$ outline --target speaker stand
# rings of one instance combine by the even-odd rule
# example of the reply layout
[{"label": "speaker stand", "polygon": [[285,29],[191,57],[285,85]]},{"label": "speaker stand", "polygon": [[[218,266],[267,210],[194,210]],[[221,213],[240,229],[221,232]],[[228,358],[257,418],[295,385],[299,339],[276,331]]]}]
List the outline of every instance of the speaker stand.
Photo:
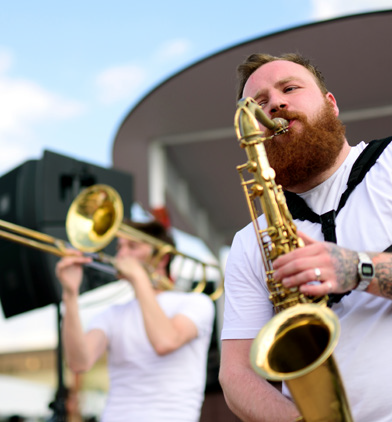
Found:
[{"label": "speaker stand", "polygon": [[61,328],[62,318],[60,306],[60,303],[56,303],[57,321],[57,332],[58,340],[56,354],[57,376],[57,383],[58,381],[57,390],[54,400],[49,406],[53,410],[53,414],[48,420],[48,422],[66,422],[67,418],[66,406],[67,392],[64,384],[63,363],[63,352],[62,343]]}]

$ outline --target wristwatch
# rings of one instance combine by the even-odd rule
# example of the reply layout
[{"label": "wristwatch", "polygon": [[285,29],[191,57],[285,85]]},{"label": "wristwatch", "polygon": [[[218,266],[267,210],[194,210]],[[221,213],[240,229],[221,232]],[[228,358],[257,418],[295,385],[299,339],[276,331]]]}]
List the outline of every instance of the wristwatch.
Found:
[{"label": "wristwatch", "polygon": [[362,252],[358,252],[358,257],[359,261],[358,266],[358,276],[359,282],[357,286],[354,290],[361,291],[366,290],[374,276],[375,272],[374,266],[371,259],[366,253]]}]

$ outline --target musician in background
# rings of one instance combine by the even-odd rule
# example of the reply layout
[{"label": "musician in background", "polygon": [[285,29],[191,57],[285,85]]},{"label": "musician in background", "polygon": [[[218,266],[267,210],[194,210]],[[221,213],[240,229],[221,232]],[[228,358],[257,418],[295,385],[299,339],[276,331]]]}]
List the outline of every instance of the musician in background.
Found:
[{"label": "musician in background", "polygon": [[[392,254],[379,252],[386,250],[392,243],[392,143],[386,142],[384,150],[348,198],[346,203],[336,214],[336,230],[326,243],[320,220],[312,221],[300,212],[294,220],[306,245],[278,258],[273,264],[275,271],[274,278],[286,287],[299,286],[301,292],[308,296],[327,295],[334,299],[331,306],[339,318],[341,326],[341,335],[334,353],[348,397],[355,422],[386,422],[391,420],[392,408],[390,393],[392,386],[392,367],[390,363],[392,314]],[[238,98],[253,97],[269,118],[281,117],[289,121],[288,132],[264,142],[270,166],[276,170],[276,184],[281,184],[289,197],[296,194],[319,216],[338,208],[339,201],[346,187],[350,172],[355,162],[366,146],[364,141],[351,148],[346,138],[344,127],[338,118],[339,110],[334,96],[327,90],[322,74],[309,61],[294,53],[276,58],[266,54],[255,54],[248,57],[238,68],[239,82]],[[254,226],[250,224],[235,235],[225,273],[225,311],[222,335],[222,349],[220,379],[229,407],[244,421],[289,421],[300,420],[300,416],[284,385],[282,394],[254,372],[250,365],[249,354],[251,345],[258,332],[274,315],[267,288],[260,250],[257,244]],[[266,219],[262,215],[259,219],[261,229],[266,227]],[[379,251],[364,254],[355,251]],[[266,128],[265,136],[273,135]],[[335,232],[337,244],[333,243]],[[341,297],[336,294],[349,293]]]},{"label": "musician in background", "polygon": [[[107,402],[100,422],[165,422],[198,422],[204,397],[206,378],[207,357],[214,320],[214,305],[206,294],[177,292],[162,289],[156,279],[152,280],[144,267],[154,252],[152,245],[120,237],[117,245],[116,267],[122,278],[126,279],[134,289],[135,298],[128,303],[112,306],[91,321],[87,332],[83,331],[78,304],[79,289],[82,279],[83,265],[90,262],[90,258],[81,255],[64,257],[57,263],[56,274],[62,285],[65,314],[63,320],[62,333],[66,360],[71,370],[77,373],[89,371],[104,353],[108,351],[108,360],[110,383]],[[169,244],[174,245],[172,238],[159,222],[137,223],[128,221],[128,225]],[[155,271],[158,276],[169,278],[171,256],[166,254],[157,265]]]}]

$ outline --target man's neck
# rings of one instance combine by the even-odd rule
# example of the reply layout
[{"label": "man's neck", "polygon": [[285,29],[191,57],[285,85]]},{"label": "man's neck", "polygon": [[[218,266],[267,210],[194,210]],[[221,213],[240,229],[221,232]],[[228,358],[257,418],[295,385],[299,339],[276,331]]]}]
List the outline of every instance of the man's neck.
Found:
[{"label": "man's neck", "polygon": [[346,159],[351,149],[351,147],[346,140],[333,166],[324,172],[310,179],[303,183],[290,187],[285,188],[285,190],[295,193],[303,193],[308,191],[314,188],[319,185],[325,181],[335,173]]}]

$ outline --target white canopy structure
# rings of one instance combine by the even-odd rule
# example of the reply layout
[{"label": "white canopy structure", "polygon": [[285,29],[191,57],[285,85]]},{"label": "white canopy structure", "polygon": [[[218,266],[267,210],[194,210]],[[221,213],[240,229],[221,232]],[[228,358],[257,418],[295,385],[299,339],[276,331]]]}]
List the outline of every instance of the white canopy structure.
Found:
[{"label": "white canopy structure", "polygon": [[392,10],[340,18],[298,27],[261,37],[232,47],[196,63],[168,79],[143,98],[129,113],[123,121],[114,139],[113,152],[113,167],[132,173],[135,177],[135,199],[146,209],[163,206],[168,209],[173,226],[198,236],[216,253],[222,245],[230,245],[234,233],[250,221],[236,167],[246,161],[245,154],[237,144],[233,126],[235,104],[236,66],[253,52],[264,52],[276,55],[287,52],[298,52],[312,59],[323,72],[330,90],[337,99],[343,121],[346,125],[349,142],[353,144],[391,135],[392,118],[392,86],[390,79],[392,64],[390,41],[392,33]]}]

